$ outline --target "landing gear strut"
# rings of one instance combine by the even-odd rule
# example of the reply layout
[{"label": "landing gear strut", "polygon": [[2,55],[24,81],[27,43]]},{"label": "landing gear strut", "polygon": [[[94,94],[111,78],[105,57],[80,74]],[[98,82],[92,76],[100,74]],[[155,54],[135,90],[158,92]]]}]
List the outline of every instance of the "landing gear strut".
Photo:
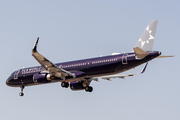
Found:
[{"label": "landing gear strut", "polygon": [[67,88],[69,87],[69,83],[66,81],[64,82],[63,83],[62,81],[61,86]]},{"label": "landing gear strut", "polygon": [[21,92],[19,94],[20,96],[24,96],[23,90],[24,88],[24,86],[19,87],[21,88]]}]

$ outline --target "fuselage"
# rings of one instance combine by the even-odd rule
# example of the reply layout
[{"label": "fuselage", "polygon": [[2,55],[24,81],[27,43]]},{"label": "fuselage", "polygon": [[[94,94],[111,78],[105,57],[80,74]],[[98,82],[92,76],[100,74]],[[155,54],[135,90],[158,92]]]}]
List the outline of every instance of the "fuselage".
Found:
[{"label": "fuselage", "polygon": [[[81,60],[74,61],[54,64],[57,66],[63,69],[75,74],[76,78],[73,78],[69,76],[66,76],[66,80],[69,82],[80,81],[87,78],[87,79],[100,76],[110,75],[120,73],[136,67],[153,59],[161,54],[159,51],[148,51],[146,52],[150,54],[141,60],[136,58],[136,54],[132,52],[133,53],[127,53],[107,56],[94,58]],[[37,66],[35,67],[25,68],[17,70],[10,75],[6,82],[7,85],[13,87],[29,86],[33,85],[44,84],[46,83],[38,83],[34,79],[34,75],[39,73],[48,72],[41,66]],[[55,78],[49,82],[45,82],[47,83],[60,82],[64,80],[60,78]]]}]

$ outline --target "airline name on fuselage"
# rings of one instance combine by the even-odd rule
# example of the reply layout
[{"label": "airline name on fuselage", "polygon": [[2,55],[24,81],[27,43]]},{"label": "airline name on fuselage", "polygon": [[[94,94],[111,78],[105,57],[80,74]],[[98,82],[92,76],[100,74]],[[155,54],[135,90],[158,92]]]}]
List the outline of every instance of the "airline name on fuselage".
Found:
[{"label": "airline name on fuselage", "polygon": [[32,68],[22,69],[22,74],[33,73],[35,73],[40,72],[46,70],[42,67],[36,67]]}]

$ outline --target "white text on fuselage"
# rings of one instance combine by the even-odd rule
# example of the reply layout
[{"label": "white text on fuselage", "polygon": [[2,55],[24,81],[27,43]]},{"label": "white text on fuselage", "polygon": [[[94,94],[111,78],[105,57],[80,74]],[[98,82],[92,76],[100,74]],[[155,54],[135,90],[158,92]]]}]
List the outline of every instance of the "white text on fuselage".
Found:
[{"label": "white text on fuselage", "polygon": [[22,74],[33,73],[39,72],[44,70],[44,68],[40,67],[35,67],[37,68],[32,68],[22,69]]}]

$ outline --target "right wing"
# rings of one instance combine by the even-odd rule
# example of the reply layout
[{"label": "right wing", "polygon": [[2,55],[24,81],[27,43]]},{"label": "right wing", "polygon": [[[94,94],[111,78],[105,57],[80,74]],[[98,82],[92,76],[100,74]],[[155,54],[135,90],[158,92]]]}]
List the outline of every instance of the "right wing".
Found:
[{"label": "right wing", "polygon": [[97,77],[91,78],[91,80],[98,81],[99,78],[111,81],[110,79],[113,78],[120,78],[124,79],[125,77],[132,76],[144,73],[148,64],[148,61],[143,68],[140,73],[132,74],[116,75],[112,75]]},{"label": "right wing", "polygon": [[76,76],[74,74],[61,68],[60,68],[54,64],[42,55],[37,51],[37,46],[39,38],[38,38],[32,50],[32,55],[39,63],[44,69],[50,73],[50,75],[60,78],[64,80],[65,80],[65,77],[68,76],[72,76],[74,79]]}]

